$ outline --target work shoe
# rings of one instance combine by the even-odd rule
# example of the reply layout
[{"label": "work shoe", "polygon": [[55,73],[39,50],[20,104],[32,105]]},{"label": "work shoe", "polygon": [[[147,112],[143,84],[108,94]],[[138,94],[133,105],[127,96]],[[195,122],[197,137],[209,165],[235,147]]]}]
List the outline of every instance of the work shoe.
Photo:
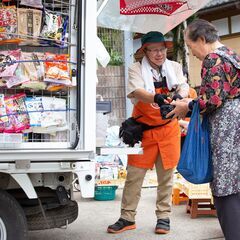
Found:
[{"label": "work shoe", "polygon": [[158,219],[157,222],[155,230],[156,235],[157,234],[167,234],[170,230],[170,219],[168,218],[164,218],[166,219]]},{"label": "work shoe", "polygon": [[131,230],[136,228],[135,222],[133,222],[126,220],[122,218],[120,218],[117,222],[112,225],[108,226],[107,232],[110,233],[120,233],[127,230]]}]

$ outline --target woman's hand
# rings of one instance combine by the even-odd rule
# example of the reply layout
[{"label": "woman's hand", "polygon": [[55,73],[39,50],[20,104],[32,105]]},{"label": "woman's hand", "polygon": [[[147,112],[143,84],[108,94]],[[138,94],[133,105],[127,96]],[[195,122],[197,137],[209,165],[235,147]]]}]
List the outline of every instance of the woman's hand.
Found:
[{"label": "woman's hand", "polygon": [[189,123],[189,121],[186,121],[181,119],[181,120],[178,121],[180,126],[181,127],[186,131],[187,131]]},{"label": "woman's hand", "polygon": [[185,99],[174,101],[173,100],[170,104],[175,106],[174,110],[167,114],[166,116],[167,118],[173,116],[172,118],[176,118],[181,119],[185,118],[185,117],[187,114],[189,110],[188,105],[190,101],[191,103],[192,99],[190,98],[183,98]]}]

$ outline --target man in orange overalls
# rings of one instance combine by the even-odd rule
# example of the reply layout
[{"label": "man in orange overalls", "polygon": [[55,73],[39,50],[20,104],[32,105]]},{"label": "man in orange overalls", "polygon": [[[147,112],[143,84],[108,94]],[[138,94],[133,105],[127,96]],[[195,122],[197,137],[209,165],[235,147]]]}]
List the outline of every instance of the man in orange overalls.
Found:
[{"label": "man in orange overalls", "polygon": [[171,200],[173,181],[173,174],[180,157],[180,129],[177,119],[163,119],[160,113],[160,106],[167,103],[168,97],[173,98],[178,98],[175,96],[187,97],[189,89],[189,87],[183,74],[181,64],[167,59],[167,42],[165,42],[164,37],[161,32],[149,32],[141,38],[142,46],[140,49],[144,54],[142,61],[134,63],[129,69],[128,89],[128,93],[127,97],[131,99],[134,105],[132,117],[140,117],[137,121],[153,126],[162,125],[152,129],[144,131],[142,141],[143,154],[139,155],[129,155],[128,160],[127,175],[122,198],[121,211],[121,215],[118,221],[114,224],[109,226],[107,230],[110,233],[117,233],[136,228],[135,221],[136,210],[141,194],[141,189],[145,175],[148,169],[152,169],[155,165],[158,182],[156,208],[157,224],[155,228],[155,233],[160,234],[165,234],[169,232],[170,228],[170,221],[169,217],[171,210]]}]

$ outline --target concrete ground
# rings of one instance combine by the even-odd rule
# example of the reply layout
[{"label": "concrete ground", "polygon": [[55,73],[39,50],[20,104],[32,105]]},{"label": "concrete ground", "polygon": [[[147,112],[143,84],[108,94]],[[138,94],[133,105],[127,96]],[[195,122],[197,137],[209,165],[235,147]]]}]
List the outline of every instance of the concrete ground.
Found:
[{"label": "concrete ground", "polygon": [[143,188],[142,193],[142,197],[140,201],[136,218],[137,229],[135,230],[127,231],[120,234],[109,234],[106,232],[107,226],[115,222],[119,216],[121,199],[122,189],[117,189],[116,194],[116,199],[112,201],[96,201],[92,199],[88,200],[81,198],[78,192],[75,194],[79,204],[79,217],[75,222],[69,225],[67,229],[55,229],[51,230],[30,232],[30,240],[224,240],[217,218],[212,216],[206,217],[200,217],[193,219],[185,212],[186,208],[185,204],[174,206],[171,218],[171,232],[166,235],[156,235],[154,232],[156,221],[155,212],[155,206],[156,188]]}]

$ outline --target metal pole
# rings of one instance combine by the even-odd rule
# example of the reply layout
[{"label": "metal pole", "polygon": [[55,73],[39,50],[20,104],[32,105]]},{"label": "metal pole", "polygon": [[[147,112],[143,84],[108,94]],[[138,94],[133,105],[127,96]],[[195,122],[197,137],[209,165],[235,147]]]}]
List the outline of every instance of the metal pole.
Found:
[{"label": "metal pole", "polygon": [[[125,72],[124,71],[125,79],[125,96],[127,92],[127,90],[128,74],[128,70],[129,66],[133,63],[133,40],[132,33],[130,32],[124,31],[124,54]],[[131,102],[127,97],[126,100],[126,118],[130,117],[132,112],[133,107]]]}]

